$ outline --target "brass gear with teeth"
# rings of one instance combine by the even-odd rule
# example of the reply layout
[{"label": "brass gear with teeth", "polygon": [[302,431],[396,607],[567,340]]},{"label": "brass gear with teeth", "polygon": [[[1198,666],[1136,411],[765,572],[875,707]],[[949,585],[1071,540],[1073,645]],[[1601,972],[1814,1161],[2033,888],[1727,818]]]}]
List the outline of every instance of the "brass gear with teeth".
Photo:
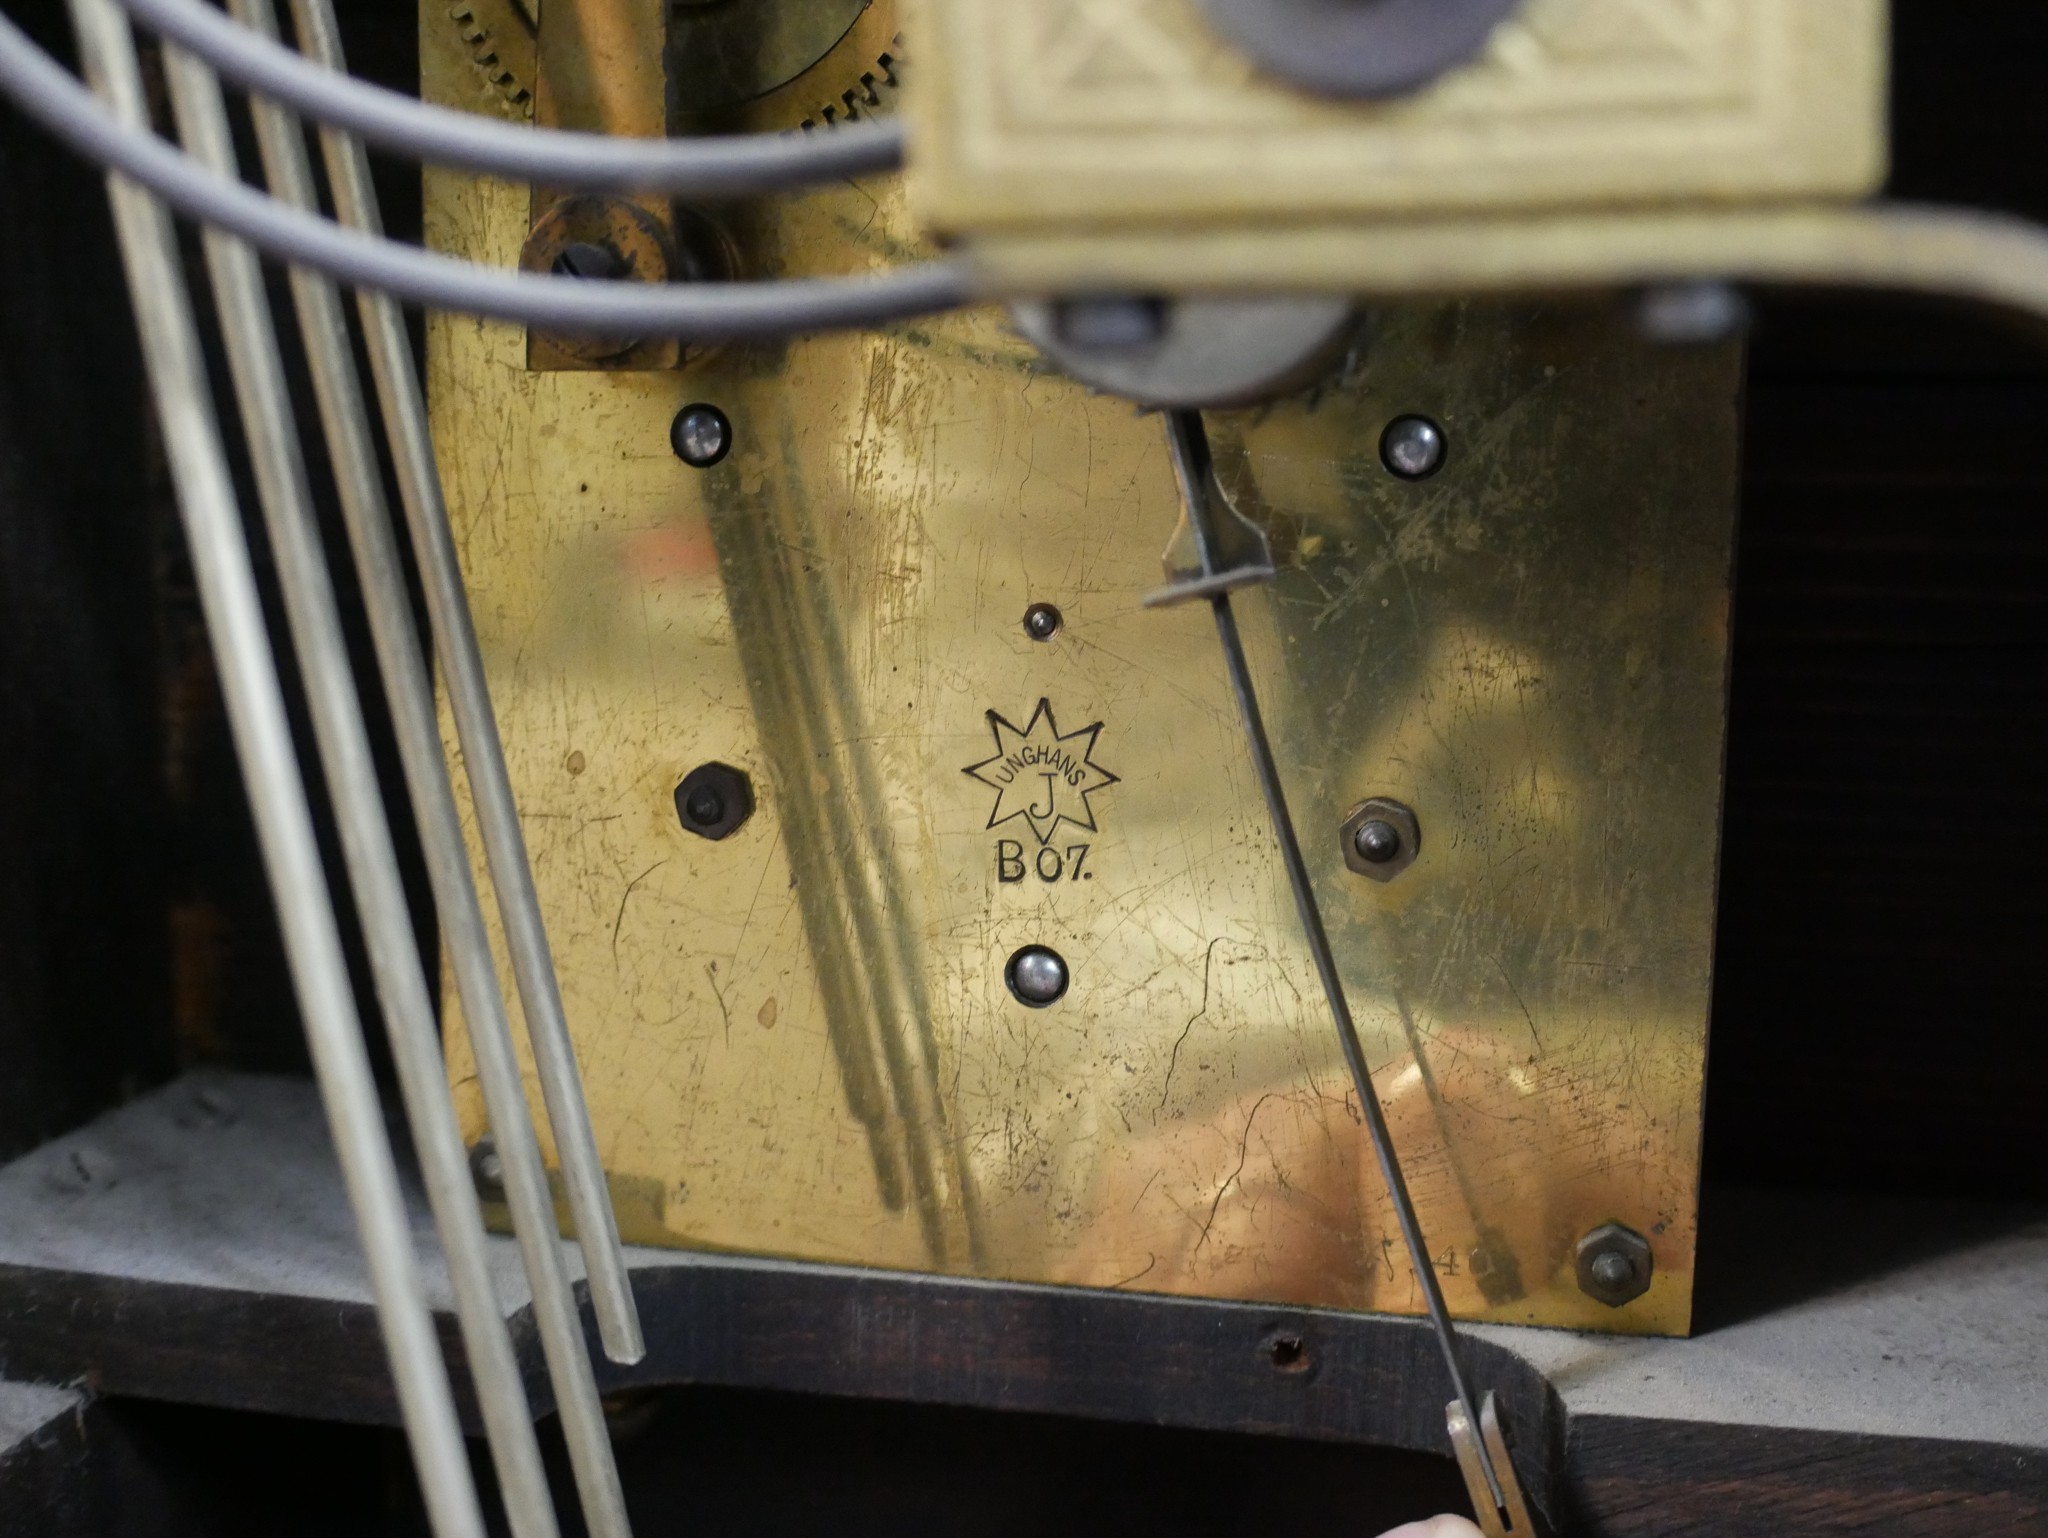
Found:
[{"label": "brass gear with teeth", "polygon": [[829,128],[836,124],[883,115],[893,111],[903,56],[898,0],[870,0],[839,40],[792,80],[741,105],[710,128],[714,131],[772,132]]},{"label": "brass gear with teeth", "polygon": [[[750,131],[814,130],[893,112],[903,56],[897,0],[871,0],[840,41],[793,80],[742,106],[735,128]],[[446,0],[446,14],[484,86],[507,114],[532,119],[537,62],[537,0]]]},{"label": "brass gear with teeth", "polygon": [[872,68],[862,72],[855,86],[840,93],[838,100],[821,106],[797,125],[801,129],[829,127],[835,123],[882,116],[895,110],[894,93],[900,85],[897,72],[902,57],[900,36],[891,37],[888,49],[877,53]]},{"label": "brass gear with teeth", "polygon": [[[787,95],[784,107],[796,109],[795,121],[779,125],[809,130],[890,114],[895,108],[904,47],[898,29],[897,0],[872,0],[841,43],[789,86],[763,100],[765,105]],[[830,86],[851,78],[851,83],[836,91]]]},{"label": "brass gear with teeth", "polygon": [[534,112],[533,89],[536,62],[537,0],[454,0],[446,5],[447,15],[485,88],[508,114],[530,121]]}]

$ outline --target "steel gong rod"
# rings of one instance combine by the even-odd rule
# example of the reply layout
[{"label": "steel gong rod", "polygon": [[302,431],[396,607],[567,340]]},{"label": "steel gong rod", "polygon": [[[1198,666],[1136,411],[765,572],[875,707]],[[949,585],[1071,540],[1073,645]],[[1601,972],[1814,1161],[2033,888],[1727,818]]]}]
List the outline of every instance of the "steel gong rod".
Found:
[{"label": "steel gong rod", "polygon": [[[515,1538],[554,1538],[558,1531],[528,1402],[490,1275],[481,1212],[447,1087],[433,1002],[412,928],[398,863],[312,501],[308,477],[261,267],[251,246],[209,229],[203,245],[233,382],[318,747],[424,1181],[450,1275],[462,1334]],[[189,153],[223,175],[240,175],[218,78],[197,58],[168,44],[163,52],[175,115]]]},{"label": "steel gong rod", "polygon": [[[430,1521],[437,1538],[484,1538],[485,1530],[445,1367],[426,1302],[393,1155],[370,1067],[235,497],[173,228],[161,202],[117,176],[108,177],[109,199],[189,551],[317,1078],[370,1273],[377,1315]],[[82,61],[93,86],[131,128],[147,131],[145,96],[127,21],[108,0],[68,0]]]},{"label": "steel gong rod", "polygon": [[[468,1027],[515,1231],[533,1296],[536,1321],[587,1525],[593,1534],[624,1537],[631,1529],[557,1226],[442,746],[432,687],[413,614],[339,290],[332,280],[306,269],[292,268],[290,279],[318,407],[335,474],[400,754],[457,991]],[[294,113],[261,98],[251,98],[259,147],[274,194],[294,207],[316,208],[316,188],[301,125]],[[230,0],[242,23],[267,36],[277,32],[272,0]]]},{"label": "steel gong rod", "polygon": [[[357,297],[371,368],[398,472],[403,504],[486,855],[576,1233],[585,1261],[593,1307],[605,1353],[614,1361],[632,1364],[645,1355],[644,1340],[563,1006],[444,499],[423,396],[400,306],[390,296],[365,289]],[[382,236],[382,221],[365,151],[358,139],[324,128],[320,136],[331,190],[340,221],[373,236]],[[332,0],[291,0],[301,50],[331,71],[346,71]]]},{"label": "steel gong rod", "polygon": [[[1352,1016],[1302,852],[1262,716],[1228,588],[1208,594],[1232,690],[1299,919],[1348,1066],[1376,1158],[1460,1409],[1475,1435],[1482,1423],[1463,1370],[1454,1330]],[[1188,521],[1205,574],[1214,578],[1224,569],[1212,496],[1214,480],[1206,431],[1198,411],[1167,412],[1168,439]],[[1497,1511],[1507,1508],[1500,1472],[1495,1469],[1490,1449],[1478,1443],[1479,1462]]]}]

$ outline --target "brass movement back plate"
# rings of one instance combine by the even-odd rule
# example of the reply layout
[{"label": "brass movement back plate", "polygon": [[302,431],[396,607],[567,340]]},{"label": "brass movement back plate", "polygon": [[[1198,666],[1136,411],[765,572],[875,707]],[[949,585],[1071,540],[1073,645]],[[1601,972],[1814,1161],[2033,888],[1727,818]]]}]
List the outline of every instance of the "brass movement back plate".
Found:
[{"label": "brass movement back plate", "polygon": [[[528,372],[518,330],[439,314],[428,329],[434,431],[593,1117],[628,1240],[1025,1280],[1403,1311],[1419,1301],[1373,1168],[1236,723],[1207,613],[1141,610],[1178,510],[1160,422],[1046,374],[993,312],[763,347],[729,347],[674,373]],[[1273,537],[1279,581],[1238,598],[1267,712],[1350,992],[1449,1300],[1467,1317],[1671,1334],[1689,1325],[1720,778],[1739,361],[1734,348],[1651,349],[1608,310],[1447,304],[1382,310],[1348,371],[1315,396],[1208,419],[1224,483]],[[899,186],[878,180],[728,215],[757,272],[858,272],[922,250]],[[436,247],[510,265],[528,228],[525,190],[430,171],[426,221]],[[1614,1311],[1578,1291],[1574,1243],[1610,1220],[1649,1237],[1656,1267],[1648,1294]],[[1386,884],[1347,870],[1336,830],[1370,796],[1414,810],[1422,854]],[[729,838],[704,840],[678,821],[677,782],[712,761],[748,775],[757,809]],[[1404,412],[1439,422],[1450,452],[1434,478],[1404,482],[1380,464],[1381,430]],[[715,403],[733,423],[731,455],[698,471],[670,452],[670,421],[689,402]],[[1027,945],[1057,950],[1072,984],[1042,1010],[1013,998],[1004,968]],[[467,1136],[487,1129],[453,998],[447,1055]],[[428,29],[427,88],[473,91],[467,58]],[[1060,611],[1049,641],[1025,629],[1034,603]]]}]

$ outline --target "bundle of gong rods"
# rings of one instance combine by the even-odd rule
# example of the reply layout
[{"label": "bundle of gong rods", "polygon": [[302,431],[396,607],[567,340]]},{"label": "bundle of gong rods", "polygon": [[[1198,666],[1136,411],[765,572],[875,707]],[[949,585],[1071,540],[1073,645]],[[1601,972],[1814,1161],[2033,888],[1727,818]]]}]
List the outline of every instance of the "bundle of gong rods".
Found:
[{"label": "bundle of gong rods", "polygon": [[[0,16],[0,89],[74,149],[108,167],[109,194],[166,451],[302,1017],[366,1258],[409,1440],[437,1538],[482,1538],[485,1526],[433,1327],[171,220],[175,208],[204,226],[204,260],[348,876],[511,1530],[517,1538],[551,1538],[559,1531],[501,1301],[492,1291],[481,1212],[443,1071],[431,989],[409,920],[257,251],[290,261],[290,293],[587,1529],[595,1538],[624,1538],[630,1529],[442,743],[375,440],[384,433],[425,598],[601,1341],[619,1363],[645,1349],[497,732],[400,299],[561,329],[736,337],[868,322],[960,303],[960,276],[936,263],[866,280],[652,286],[494,271],[384,239],[364,138],[420,158],[552,185],[760,193],[900,164],[901,137],[886,124],[825,135],[638,142],[486,122],[355,82],[346,75],[332,0],[291,0],[298,52],[280,43],[273,0],[230,0],[230,17],[197,0],[124,0],[162,39],[179,148],[152,131],[131,22],[114,0],[68,0],[89,90]],[[222,74],[249,88],[267,193],[243,183],[221,84]],[[325,176],[338,223],[319,213],[319,190],[299,112],[320,123]],[[359,375],[340,284],[354,288],[372,393]]]},{"label": "bundle of gong rods", "polygon": [[[414,940],[306,470],[258,250],[288,262],[293,306],[585,1522],[593,1538],[625,1538],[630,1530],[448,769],[339,285],[351,288],[600,1336],[608,1356],[632,1363],[644,1350],[427,431],[400,299],[556,331],[738,339],[871,324],[967,303],[976,296],[960,265],[942,261],[899,266],[877,278],[665,284],[609,283],[490,269],[389,241],[382,233],[364,141],[420,160],[561,188],[755,195],[901,166],[901,132],[891,123],[856,123],[825,133],[690,140],[621,138],[524,128],[422,103],[348,78],[331,0],[290,0],[297,53],[280,43],[274,0],[67,0],[90,90],[0,16],[0,91],[78,152],[103,164],[153,394],[224,695],[322,1092],[375,1290],[376,1308],[436,1538],[482,1538],[484,1524],[439,1353],[210,390],[172,209],[202,224],[209,283],[378,999],[453,1289],[469,1365],[514,1538],[556,1538],[558,1527],[525,1393],[487,1261],[477,1193],[449,1098],[428,979]],[[1471,1389],[1341,989],[1230,612],[1229,589],[1271,572],[1224,570],[1214,536],[1222,512],[1196,413],[1167,419],[1187,517],[1205,572],[1178,595],[1212,602],[1252,757],[1380,1166],[1425,1294],[1454,1395],[1446,1416],[1478,1512],[1492,1533],[1528,1530],[1529,1517],[1488,1398]],[[180,150],[153,132],[127,11],[160,35]],[[247,87],[267,193],[242,181],[220,77]],[[318,123],[328,192],[338,219],[322,215],[301,114]]]}]

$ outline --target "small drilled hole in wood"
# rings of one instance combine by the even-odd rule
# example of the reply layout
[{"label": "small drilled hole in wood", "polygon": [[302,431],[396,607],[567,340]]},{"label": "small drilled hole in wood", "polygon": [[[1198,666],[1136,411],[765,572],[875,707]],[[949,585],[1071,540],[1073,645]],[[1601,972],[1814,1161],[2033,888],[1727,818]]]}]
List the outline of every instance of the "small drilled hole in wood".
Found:
[{"label": "small drilled hole in wood", "polygon": [[1299,1335],[1282,1334],[1272,1337],[1267,1344],[1267,1355],[1274,1367],[1284,1372],[1301,1372],[1306,1370],[1311,1362],[1304,1342]]}]

